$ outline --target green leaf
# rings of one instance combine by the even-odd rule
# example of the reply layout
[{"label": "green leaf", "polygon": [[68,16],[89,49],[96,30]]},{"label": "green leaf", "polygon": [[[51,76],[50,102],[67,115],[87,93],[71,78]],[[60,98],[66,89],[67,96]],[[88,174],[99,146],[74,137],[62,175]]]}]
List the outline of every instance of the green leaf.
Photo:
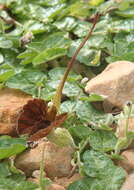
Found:
[{"label": "green leaf", "polygon": [[39,2],[43,5],[48,6],[52,6],[62,4],[66,2],[66,0],[52,0],[54,1],[48,0],[44,0],[46,1],[42,0]]},{"label": "green leaf", "polygon": [[61,57],[67,54],[67,49],[70,44],[71,40],[67,38],[67,33],[63,32],[57,32],[53,33],[44,39],[43,37],[43,41],[33,42],[30,43],[27,48],[25,52],[21,53],[18,57],[19,58],[25,59],[23,62],[23,64],[25,64],[33,62],[34,65],[38,65],[42,63],[47,62],[54,59]]},{"label": "green leaf", "polygon": [[74,149],[75,145],[74,141],[71,135],[67,129],[63,128],[58,128],[54,130],[47,136],[48,140],[56,144],[61,147],[68,146],[72,146]]},{"label": "green leaf", "polygon": [[91,134],[90,132],[89,139],[90,144],[93,149],[98,151],[107,152],[113,150],[114,150],[115,146],[117,142],[117,139],[112,131],[96,130],[97,131],[93,131]]},{"label": "green leaf", "polygon": [[37,185],[29,181],[24,181],[22,177],[22,180],[20,177],[15,179],[13,178],[14,179],[10,178],[0,178],[0,189],[3,190],[13,190],[11,189],[18,190],[35,190],[37,189]]},{"label": "green leaf", "polygon": [[111,26],[110,29],[112,33],[125,32],[133,32],[134,30],[134,20],[132,19],[127,19],[125,20],[118,20],[110,23]]},{"label": "green leaf", "polygon": [[68,186],[67,190],[97,190],[119,190],[121,187],[124,181],[125,177],[125,173],[123,169],[118,167],[113,167],[111,171],[107,177],[103,179],[98,179],[89,177],[85,177],[78,181],[74,182]]},{"label": "green leaf", "polygon": [[1,163],[0,164],[0,178],[3,177],[7,177],[11,175],[11,170],[10,172],[9,167],[7,163],[8,162],[3,162]]},{"label": "green leaf", "polygon": [[47,83],[44,89],[43,87],[40,92],[40,98],[45,99],[47,101],[51,101],[53,97],[55,94],[55,90],[47,86]]},{"label": "green leaf", "polygon": [[25,150],[26,148],[26,141],[24,139],[18,138],[12,138],[8,136],[1,136],[0,139],[0,159],[8,158],[9,157],[17,154]]},{"label": "green leaf", "polygon": [[73,113],[75,110],[76,103],[73,101],[67,100],[69,101],[65,101],[61,104],[60,109],[62,113],[66,112],[69,113]]},{"label": "green leaf", "polygon": [[103,3],[99,6],[98,7],[97,12],[98,12],[103,15],[104,15],[109,11],[116,9],[118,9],[119,5],[116,1],[110,0],[111,1],[107,1]]},{"label": "green leaf", "polygon": [[[37,3],[30,3],[28,4],[24,2],[25,3],[23,7],[22,5],[22,10],[19,6],[19,3],[17,8],[16,6],[15,12],[18,12],[19,16],[24,16],[24,18],[34,19],[40,21],[42,21],[46,23],[52,22],[64,9],[66,5],[65,4],[61,4],[50,7],[45,7],[41,6]],[[24,14],[28,13],[27,14],[27,15]]]},{"label": "green leaf", "polygon": [[13,190],[11,189],[18,190],[35,190],[37,187],[37,185],[30,182],[31,181],[26,181],[25,176],[20,173],[20,172],[17,174],[13,172],[12,171],[10,165],[6,160],[5,162],[1,162],[0,165],[0,189],[3,190]]},{"label": "green leaf", "polygon": [[85,17],[89,16],[89,8],[87,3],[81,1],[77,2],[76,0],[76,2],[72,4],[69,8],[70,14],[71,16],[80,17]]},{"label": "green leaf", "polygon": [[70,132],[73,137],[78,137],[80,139],[85,139],[91,135],[92,134],[92,130],[88,127],[81,124],[82,125],[71,126],[69,129]]},{"label": "green leaf", "polygon": [[[97,36],[92,36],[90,39],[80,51],[77,57],[77,59],[79,62],[89,66],[97,66],[101,63],[97,62],[97,64],[92,64],[94,63],[93,61],[98,54],[99,51],[97,49],[103,42],[105,37],[101,35],[95,35]],[[74,53],[80,44],[82,40],[80,39],[73,41],[69,49],[68,54],[69,57],[72,57]]]},{"label": "green leaf", "polygon": [[75,35],[77,35],[79,37],[83,37],[87,35],[87,33],[90,29],[92,25],[91,23],[84,21],[82,21],[78,20],[77,22],[77,26],[75,27],[73,31]]},{"label": "green leaf", "polygon": [[4,48],[5,49],[1,49],[1,54],[2,52],[4,59],[4,63],[3,61],[2,67],[4,65],[5,67],[5,64],[11,67],[14,67],[15,65],[15,68],[18,67],[17,63],[18,65],[18,60],[16,59],[17,55],[17,50],[12,48],[8,49]]},{"label": "green leaf", "polygon": [[97,123],[101,121],[106,119],[107,115],[107,114],[104,113],[97,110],[88,102],[86,102],[78,101],[76,105],[76,106],[75,110],[78,117],[79,118],[84,121],[86,121],[90,123],[90,122],[93,123],[91,122]]},{"label": "green leaf", "polygon": [[[81,91],[81,89],[76,82],[77,81],[81,78],[81,76],[73,72],[70,72],[69,77],[68,75],[67,82],[66,82],[63,90],[63,94],[69,97],[77,96]],[[53,91],[55,91],[63,76],[65,71],[65,68],[63,67],[57,67],[49,71],[48,76],[49,74],[50,79],[47,84],[47,86],[49,89],[53,89]]]},{"label": "green leaf", "polygon": [[84,177],[84,178],[78,181],[72,183],[72,185],[71,183],[67,189],[68,190],[94,190],[96,189],[91,189],[91,188],[93,181],[91,178],[88,178]]},{"label": "green leaf", "polygon": [[85,172],[87,176],[91,177],[95,177],[100,178],[100,179],[108,176],[109,174],[110,169],[113,167],[113,163],[107,155],[103,153],[92,150],[90,151],[86,151],[83,156],[84,164],[84,172]]},{"label": "green leaf", "polygon": [[32,63],[33,59],[39,54],[35,51],[30,49],[27,49],[27,50],[21,53],[17,56],[17,58],[22,59],[24,60],[20,61],[22,62],[20,63],[24,65]]},{"label": "green leaf", "polygon": [[71,31],[76,27],[77,23],[75,18],[71,17],[65,17],[65,18],[59,21],[54,22],[54,24],[53,25],[57,27],[59,29],[65,31]]},{"label": "green leaf", "polygon": [[[51,69],[48,74],[51,80],[58,80],[62,79],[63,76],[66,68],[64,67],[56,67],[52,69]],[[81,76],[72,71],[69,73],[68,79],[67,77],[67,81],[74,81],[72,82],[79,80],[77,79],[81,79]]]},{"label": "green leaf", "polygon": [[82,102],[83,101],[73,101],[67,100],[69,101],[64,101],[61,105],[61,112],[68,112],[73,113],[71,112],[76,112],[76,114],[81,121],[87,122],[92,124],[92,123],[96,125],[100,125],[98,126],[101,127],[101,125],[107,125],[111,124],[112,119],[111,114],[106,114],[102,112],[95,109],[91,104],[92,103],[90,103],[86,101]]},{"label": "green leaf", "polygon": [[31,49],[35,51],[40,53],[46,49],[55,48],[61,48],[65,49],[68,48],[69,44],[70,46],[71,41],[68,37],[68,33],[66,32],[56,32],[52,33],[46,36],[41,41],[39,40],[36,42],[32,42],[29,44],[28,45],[28,49]]},{"label": "green leaf", "polygon": [[99,101],[104,101],[106,97],[102,95],[94,94],[96,93],[92,93],[88,96],[90,97],[81,97],[80,100],[91,102],[99,102],[97,101],[101,102]]},{"label": "green leaf", "polygon": [[89,4],[93,6],[97,6],[105,1],[103,0],[89,0]]},{"label": "green leaf", "polygon": [[61,48],[55,47],[53,48],[47,49],[42,52],[33,59],[33,63],[35,66],[40,64],[43,63],[47,62],[52,60],[63,56],[66,55],[67,51],[68,50]]},{"label": "green leaf", "polygon": [[6,82],[6,86],[8,86],[10,88],[19,89],[27,93],[31,94],[35,96],[37,96],[38,92],[38,88],[42,87],[43,86],[45,85],[43,83],[47,78],[44,72],[33,70],[28,70],[26,71],[22,71],[22,72],[17,74],[12,77]]},{"label": "green leaf", "polygon": [[2,36],[0,38],[0,48],[11,48],[13,46],[13,42],[12,41],[7,39],[6,37]]},{"label": "green leaf", "polygon": [[117,34],[116,33],[114,40],[113,48],[111,52],[110,51],[111,56],[110,56],[105,59],[109,62],[112,62],[120,60],[123,60],[134,61],[134,54],[133,56],[134,48],[134,38],[133,34],[126,34],[122,32],[121,32]]},{"label": "green leaf", "polygon": [[117,167],[115,166],[110,169],[112,170],[109,170],[109,175],[107,177],[102,179],[103,180],[98,179],[94,180],[94,183],[92,185],[91,190],[105,190],[103,189],[112,190],[119,190],[122,186],[124,182],[126,175],[126,174],[123,168]]},{"label": "green leaf", "polygon": [[[81,91],[81,89],[76,83],[66,82],[63,90],[63,94],[69,97],[73,97],[78,95]],[[60,84],[60,80],[56,80],[58,81],[50,81],[46,84],[51,88],[52,88],[56,90],[56,87],[57,89],[59,82]]]},{"label": "green leaf", "polygon": [[134,8],[130,8],[128,9],[127,9],[123,11],[116,11],[116,14],[123,17],[128,18],[134,18]]},{"label": "green leaf", "polygon": [[0,66],[0,82],[4,82],[8,80],[9,78],[15,74],[15,70],[11,67],[9,65],[3,64],[5,65]]},{"label": "green leaf", "polygon": [[121,152],[119,151],[125,149],[132,143],[132,141],[134,138],[133,136],[133,138],[121,137],[123,138],[119,138],[115,147],[115,151],[117,152]]},{"label": "green leaf", "polygon": [[50,32],[51,30],[51,29],[50,25],[46,25],[43,23],[38,21],[32,20],[27,21],[24,25],[24,27],[26,31],[30,31],[34,34],[39,34],[45,32]]}]

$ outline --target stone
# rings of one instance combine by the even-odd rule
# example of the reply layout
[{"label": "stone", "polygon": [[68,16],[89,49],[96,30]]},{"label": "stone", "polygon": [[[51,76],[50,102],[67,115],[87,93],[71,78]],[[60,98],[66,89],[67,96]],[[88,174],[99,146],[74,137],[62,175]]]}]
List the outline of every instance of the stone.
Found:
[{"label": "stone", "polygon": [[64,190],[66,189],[62,186],[57,184],[54,184],[50,185],[48,188],[47,186],[47,190]]},{"label": "stone", "polygon": [[75,173],[72,177],[68,178],[69,177],[57,178],[54,180],[55,183],[60,185],[64,187],[66,189],[69,185],[70,184],[76,181],[81,179],[82,178],[79,173]]},{"label": "stone", "polygon": [[132,174],[128,176],[125,182],[120,190],[134,190],[134,173],[132,173]]},{"label": "stone", "polygon": [[44,148],[44,164],[46,175],[51,179],[55,178],[56,177],[64,177],[69,175],[71,171],[72,167],[71,164],[72,154],[74,153],[74,149],[70,146],[62,147],[60,147],[55,144],[51,142],[47,141],[48,142],[43,142],[39,143],[37,147],[33,148],[34,149],[27,150],[16,157],[15,162],[16,167],[22,170],[29,177],[34,170],[39,170],[40,168],[40,163],[42,159],[42,151]]},{"label": "stone", "polygon": [[[53,186],[51,187],[55,186],[53,187],[58,187],[58,186],[66,189],[69,185],[70,184],[76,181],[81,179],[82,178],[79,173],[75,173],[74,175],[70,177],[66,177],[58,178],[57,177],[52,181],[52,185],[49,187]],[[32,174],[32,179],[31,177],[29,178],[28,179],[28,180],[33,182],[39,184],[40,176],[40,170],[35,170]],[[51,181],[48,177],[47,179]]]},{"label": "stone", "polygon": [[118,164],[126,170],[128,174],[134,171],[134,149],[128,149],[130,150],[126,150],[121,153],[121,157],[122,155],[124,159],[119,161]]},{"label": "stone", "polygon": [[30,98],[31,100],[31,96],[27,95],[28,94],[21,92],[23,91],[13,89],[5,88],[0,90],[0,135],[11,135],[15,133],[16,129],[16,123],[18,115],[18,114],[20,110],[23,107],[24,103],[25,105]]},{"label": "stone", "polygon": [[[49,186],[48,184],[45,190],[64,190],[66,189],[62,186],[52,182]],[[39,185],[39,178],[28,178],[28,181],[32,182]]]},{"label": "stone", "polygon": [[118,110],[122,109],[124,105],[127,101],[134,101],[134,63],[126,61],[118,61],[108,65],[103,72],[90,80],[87,84],[85,88],[85,91],[90,94],[90,93],[94,93],[106,96],[106,98],[103,103],[103,107],[105,112],[112,112],[117,109]]}]

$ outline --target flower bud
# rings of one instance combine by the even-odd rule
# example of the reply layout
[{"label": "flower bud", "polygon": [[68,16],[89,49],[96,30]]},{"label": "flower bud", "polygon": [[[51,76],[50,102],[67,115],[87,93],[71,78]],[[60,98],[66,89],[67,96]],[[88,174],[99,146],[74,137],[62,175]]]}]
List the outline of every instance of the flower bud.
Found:
[{"label": "flower bud", "polygon": [[86,84],[84,83],[88,82],[89,79],[86,77],[85,77],[81,80],[81,84]]},{"label": "flower bud", "polygon": [[47,136],[48,140],[58,145],[59,146],[63,147],[65,146],[69,146],[69,145],[73,147],[75,147],[75,145],[72,137],[68,130],[64,128],[57,128],[55,129]]},{"label": "flower bud", "polygon": [[48,102],[48,107],[49,107],[53,106],[53,102]]}]

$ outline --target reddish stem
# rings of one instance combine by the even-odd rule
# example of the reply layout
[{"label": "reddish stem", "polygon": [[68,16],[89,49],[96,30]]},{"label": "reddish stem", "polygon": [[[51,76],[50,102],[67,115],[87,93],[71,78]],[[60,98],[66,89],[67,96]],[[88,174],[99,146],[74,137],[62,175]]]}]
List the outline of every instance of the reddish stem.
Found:
[{"label": "reddish stem", "polygon": [[54,105],[57,109],[58,111],[60,104],[62,95],[62,91],[67,78],[69,73],[72,68],[72,67],[76,60],[77,56],[78,55],[80,51],[83,47],[87,41],[91,36],[96,25],[100,17],[100,14],[97,13],[94,18],[93,24],[87,35],[81,43],[75,52],[73,56],[69,62],[67,66],[66,70],[62,79],[56,91],[56,93],[53,99],[53,107]]}]

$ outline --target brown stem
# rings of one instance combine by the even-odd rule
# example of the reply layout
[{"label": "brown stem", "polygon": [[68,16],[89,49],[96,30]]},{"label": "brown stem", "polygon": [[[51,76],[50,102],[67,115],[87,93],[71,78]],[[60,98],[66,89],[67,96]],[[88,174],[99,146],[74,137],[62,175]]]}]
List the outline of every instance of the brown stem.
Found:
[{"label": "brown stem", "polygon": [[94,29],[100,17],[100,14],[97,13],[94,18],[93,24],[87,35],[81,43],[78,48],[75,52],[73,56],[69,62],[67,66],[66,70],[62,79],[60,82],[60,83],[56,91],[56,93],[54,97],[52,103],[53,101],[53,107],[54,105],[57,109],[57,110],[59,109],[62,95],[62,91],[67,78],[70,71],[73,65],[74,64],[78,54],[87,41],[91,36]]}]

